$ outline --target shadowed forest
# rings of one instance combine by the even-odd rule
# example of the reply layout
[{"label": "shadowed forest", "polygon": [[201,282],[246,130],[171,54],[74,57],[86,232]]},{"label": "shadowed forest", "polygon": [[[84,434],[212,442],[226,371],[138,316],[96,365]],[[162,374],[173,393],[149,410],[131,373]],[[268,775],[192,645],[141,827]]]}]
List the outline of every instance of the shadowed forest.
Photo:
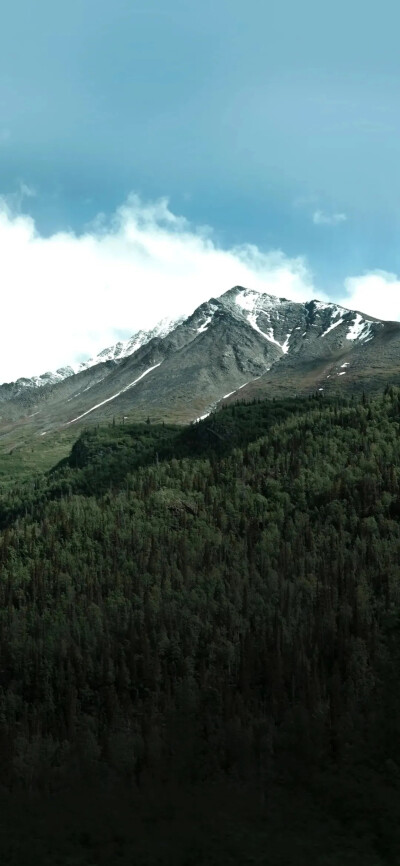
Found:
[{"label": "shadowed forest", "polygon": [[378,398],[343,399],[316,397],[233,405],[188,428],[149,424],[108,425],[83,431],[68,457],[47,473],[32,473],[26,481],[2,486],[0,497],[0,859],[3,866],[35,866],[117,864],[196,866],[211,864],[299,864],[377,866],[400,863],[400,390],[388,387]]}]

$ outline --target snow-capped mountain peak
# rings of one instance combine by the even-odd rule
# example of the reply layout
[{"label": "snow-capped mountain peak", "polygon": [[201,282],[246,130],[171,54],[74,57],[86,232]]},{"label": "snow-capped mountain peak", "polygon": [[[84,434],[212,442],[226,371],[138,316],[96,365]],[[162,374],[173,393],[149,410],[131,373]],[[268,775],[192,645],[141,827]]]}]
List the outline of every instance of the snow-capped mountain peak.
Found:
[{"label": "snow-capped mountain peak", "polygon": [[[366,342],[372,339],[383,323],[333,303],[325,303],[315,299],[304,304],[237,286],[224,294],[221,299],[231,310],[240,312],[251,326],[268,340],[276,345],[286,354],[290,349],[290,342],[295,331],[302,330],[301,325],[294,325],[294,319],[301,317],[304,330],[302,338],[306,337],[310,328],[314,328],[313,337],[325,337],[341,325],[346,328],[345,339],[354,342]],[[338,331],[343,337],[343,329]]]},{"label": "snow-capped mountain peak", "polygon": [[[217,298],[213,297],[196,308],[190,316],[177,319],[164,318],[149,330],[138,330],[128,339],[106,348],[88,360],[31,378],[0,386],[0,400],[3,417],[26,413],[26,407],[54,406],[54,418],[70,423],[112,411],[154,412],[161,417],[170,412],[181,420],[201,417],[222,399],[234,399],[236,392],[245,400],[255,382],[260,393],[300,391],[314,386],[321,390],[332,386],[332,382],[351,383],[366,367],[373,371],[385,364],[392,371],[400,338],[400,324],[383,322],[337,305],[316,300],[297,302],[235,285]],[[27,414],[38,422],[38,412]]]},{"label": "snow-capped mountain peak", "polygon": [[98,355],[83,362],[76,366],[74,372],[80,372],[98,364],[108,361],[121,360],[131,355],[141,347],[155,337],[164,338],[176,327],[183,322],[185,317],[184,316],[177,319],[173,319],[166,317],[161,320],[150,330],[140,330],[136,332],[127,340],[118,342],[114,345],[107,348],[98,353]]}]

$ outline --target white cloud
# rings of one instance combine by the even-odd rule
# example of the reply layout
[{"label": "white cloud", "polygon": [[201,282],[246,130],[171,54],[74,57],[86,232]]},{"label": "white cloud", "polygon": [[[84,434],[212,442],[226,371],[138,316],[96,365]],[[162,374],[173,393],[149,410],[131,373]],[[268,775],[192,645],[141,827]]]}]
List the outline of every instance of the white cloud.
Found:
[{"label": "white cloud", "polygon": [[[17,194],[0,198],[0,278],[1,294],[0,341],[0,382],[11,381],[21,376],[35,375],[83,360],[141,328],[150,328],[161,318],[191,313],[199,304],[237,284],[298,301],[314,299],[329,300],[323,292],[314,286],[304,258],[288,258],[279,250],[264,252],[252,244],[221,249],[209,227],[194,227],[183,217],[173,214],[166,199],[144,203],[134,194],[108,219],[101,214],[79,235],[63,231],[46,238],[39,235],[32,217],[19,213],[24,197],[34,192],[22,184]],[[385,319],[400,320],[400,278],[383,270],[346,278],[342,297],[334,299],[343,306]]]},{"label": "white cloud", "polygon": [[304,258],[289,259],[280,251],[263,252],[251,244],[225,249],[219,247],[210,229],[192,227],[186,219],[171,212],[166,199],[145,203],[133,194],[108,221],[102,214],[80,235],[69,232],[61,232],[45,238],[40,236],[31,217],[18,212],[22,200],[28,193],[26,187],[20,189],[16,199],[0,198],[0,279],[2,302],[0,325],[0,382],[11,381],[21,376],[37,375],[94,355],[102,349],[142,328],[150,327],[163,317],[190,314],[197,305],[237,284],[300,301],[309,300],[317,295]]},{"label": "white cloud", "polygon": [[381,270],[376,270],[360,276],[349,277],[345,281],[345,295],[337,302],[349,308],[366,313],[377,318],[396,321],[400,319],[400,280],[397,275]]},{"label": "white cloud", "polygon": [[320,210],[316,210],[313,214],[312,220],[315,225],[327,225],[332,226],[347,221],[347,215],[341,212],[339,213],[328,214]]}]

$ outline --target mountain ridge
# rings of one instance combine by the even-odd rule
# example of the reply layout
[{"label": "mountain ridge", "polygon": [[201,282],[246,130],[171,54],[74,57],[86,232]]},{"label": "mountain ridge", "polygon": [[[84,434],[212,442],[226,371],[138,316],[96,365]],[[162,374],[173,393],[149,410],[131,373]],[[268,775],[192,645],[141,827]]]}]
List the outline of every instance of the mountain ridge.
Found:
[{"label": "mountain ridge", "polygon": [[225,402],[269,396],[287,396],[315,391],[329,392],[379,387],[385,381],[400,381],[400,323],[383,321],[337,304],[313,300],[302,303],[235,285],[217,298],[213,297],[199,305],[190,316],[160,321],[152,330],[137,332],[129,339],[101,351],[95,358],[81,364],[75,372],[69,367],[38,377],[0,385],[0,434],[8,441],[16,427],[24,427],[29,435],[45,435],[54,430],[111,419],[114,415],[140,420],[150,419],[187,423],[206,416]]},{"label": "mountain ridge", "polygon": [[[20,385],[22,387],[35,386],[39,387],[49,384],[56,384],[64,379],[104,362],[111,360],[121,360],[128,357],[153,338],[166,336],[176,327],[191,316],[182,316],[175,319],[165,317],[156,323],[153,328],[146,330],[141,329],[133,333],[128,339],[121,341],[101,350],[94,356],[80,363],[70,363],[58,368],[54,371],[50,371],[34,376],[24,376],[12,381],[0,382],[0,387]],[[276,307],[278,303],[296,303],[284,298],[237,286],[228,290],[218,298],[211,298],[197,307],[192,316],[199,310],[215,305],[223,297],[227,306],[230,299],[240,290],[243,294],[243,302],[239,302],[239,306],[250,311],[249,322],[257,329],[252,320],[256,311],[263,312],[266,298],[272,301],[271,307]],[[307,309],[314,305],[320,309],[333,309],[340,310],[346,313],[356,313],[366,321],[379,322],[383,321],[371,316],[367,316],[360,311],[350,309],[334,303],[328,303],[320,302],[317,298],[303,304]],[[245,303],[250,297],[254,303]],[[233,304],[229,304],[230,310],[234,312]]]}]

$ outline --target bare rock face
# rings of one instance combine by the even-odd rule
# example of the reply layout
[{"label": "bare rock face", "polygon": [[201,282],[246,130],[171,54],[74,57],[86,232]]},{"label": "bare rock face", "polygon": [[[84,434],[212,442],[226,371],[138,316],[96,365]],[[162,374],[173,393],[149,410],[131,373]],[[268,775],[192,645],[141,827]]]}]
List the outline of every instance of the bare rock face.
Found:
[{"label": "bare rock face", "polygon": [[224,401],[332,391],[377,390],[388,382],[400,382],[400,323],[381,321],[347,309],[315,300],[302,304],[237,286],[199,306],[189,318],[161,322],[150,332],[137,332],[127,341],[106,349],[96,357],[76,368],[68,367],[41,376],[0,385],[0,429],[8,424],[27,425],[28,431],[39,433],[75,425],[97,423],[112,416],[186,423],[205,416]]}]

